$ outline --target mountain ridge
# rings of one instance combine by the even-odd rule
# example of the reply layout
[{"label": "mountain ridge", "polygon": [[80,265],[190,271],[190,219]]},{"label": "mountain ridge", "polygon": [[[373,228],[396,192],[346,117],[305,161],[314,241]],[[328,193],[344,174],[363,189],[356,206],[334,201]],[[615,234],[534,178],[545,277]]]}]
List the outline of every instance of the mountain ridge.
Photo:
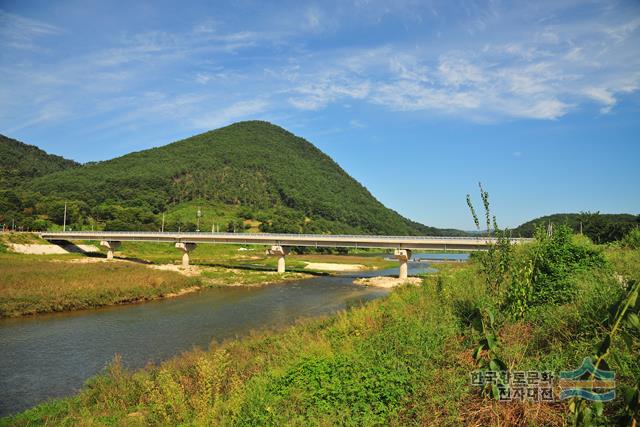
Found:
[{"label": "mountain ridge", "polygon": [[[259,231],[304,232],[329,232],[367,234],[442,234],[442,230],[417,223],[384,206],[360,183],[354,179],[332,159],[308,141],[278,126],[262,121],[240,122],[165,145],[131,153],[109,160],[95,162],[33,178],[19,186],[20,190],[39,195],[46,199],[57,199],[58,212],[61,198],[72,200],[72,215],[80,228],[91,221],[108,227],[139,226],[150,229],[158,227],[159,215],[164,212],[170,213],[185,203],[200,202],[208,206],[217,206],[223,211],[233,211],[235,227],[247,228],[240,222],[253,221],[259,223]],[[39,209],[34,214],[41,219],[58,223],[59,218],[48,209]],[[178,227],[193,228],[194,212],[188,211],[192,219],[174,218]],[[456,230],[446,230],[450,234],[462,234]]]},{"label": "mountain ridge", "polygon": [[15,139],[0,134],[0,188],[20,185],[23,181],[42,176],[58,171],[66,169],[81,166],[78,162],[73,161],[60,156],[48,153],[34,145],[30,145]]}]

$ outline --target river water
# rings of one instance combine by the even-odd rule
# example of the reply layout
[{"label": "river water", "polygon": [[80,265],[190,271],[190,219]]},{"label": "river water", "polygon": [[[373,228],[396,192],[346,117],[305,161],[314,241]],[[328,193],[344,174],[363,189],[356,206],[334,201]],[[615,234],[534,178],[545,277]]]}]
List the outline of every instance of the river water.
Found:
[{"label": "river water", "polygon": [[[271,328],[289,324],[300,318],[328,314],[387,295],[389,290],[353,285],[354,275],[320,277],[261,287],[231,287],[211,289],[177,298],[132,305],[110,307],[96,310],[46,315],[24,318],[0,320],[0,416],[5,416],[31,407],[48,399],[70,395],[77,391],[88,378],[100,372],[113,358],[115,354],[120,354],[124,366],[133,369],[140,368],[151,362],[159,362],[196,346],[206,348],[211,341],[242,336],[255,329]],[[410,274],[432,271],[425,262],[411,262],[409,268]],[[397,274],[397,270],[358,272],[357,277]]]}]

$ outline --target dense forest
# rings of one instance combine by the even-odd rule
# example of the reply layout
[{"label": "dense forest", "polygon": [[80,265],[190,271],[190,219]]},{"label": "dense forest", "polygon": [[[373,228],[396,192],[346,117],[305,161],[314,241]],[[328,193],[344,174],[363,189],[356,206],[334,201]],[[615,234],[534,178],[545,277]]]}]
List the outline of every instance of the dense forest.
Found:
[{"label": "dense forest", "polygon": [[37,147],[25,144],[19,141],[0,135],[0,189],[4,190],[9,189],[22,184],[33,178],[70,168],[80,166],[76,162],[62,158],[63,157],[48,154]]},{"label": "dense forest", "polygon": [[[269,122],[250,121],[238,123],[164,146],[133,153],[107,161],[86,164],[78,167],[72,162],[38,151],[42,165],[35,161],[17,162],[20,155],[7,152],[8,163],[2,165],[3,174],[24,177],[19,181],[7,179],[0,188],[0,223],[11,224],[15,219],[21,228],[37,229],[54,228],[62,224],[65,202],[67,206],[67,223],[71,228],[138,229],[156,230],[162,228],[162,216],[166,212],[165,230],[195,230],[199,221],[197,211],[216,211],[217,218],[202,218],[208,223],[224,220],[221,230],[242,231],[251,227],[260,231],[270,232],[407,234],[457,234],[458,230],[440,230],[414,222],[385,207],[329,157],[307,141]],[[24,152],[33,148],[15,141]],[[2,151],[9,151],[2,140]],[[36,174],[28,168],[37,168]]]},{"label": "dense forest", "polygon": [[533,237],[538,226],[559,225],[566,225],[571,228],[574,232],[583,234],[587,236],[595,243],[604,243],[619,240],[625,236],[631,229],[640,227],[640,215],[622,214],[602,214],[598,212],[583,212],[579,213],[565,213],[549,215],[537,218],[527,222],[512,230],[512,235],[522,237]]}]

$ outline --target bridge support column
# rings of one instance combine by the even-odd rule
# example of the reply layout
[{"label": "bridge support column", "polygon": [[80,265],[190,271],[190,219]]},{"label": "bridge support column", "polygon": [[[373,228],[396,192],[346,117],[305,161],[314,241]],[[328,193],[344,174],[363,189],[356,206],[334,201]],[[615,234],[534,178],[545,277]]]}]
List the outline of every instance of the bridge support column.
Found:
[{"label": "bridge support column", "polygon": [[411,257],[411,251],[403,249],[398,249],[394,251],[394,256],[400,261],[399,278],[402,279],[406,279],[408,276],[408,261]]},{"label": "bridge support column", "polygon": [[175,247],[183,252],[182,259],[182,267],[185,268],[189,267],[189,252],[190,252],[196,248],[196,244],[194,243],[184,243],[180,242],[175,244]]},{"label": "bridge support column", "polygon": [[277,270],[278,273],[285,273],[285,257],[288,252],[288,249],[279,245],[275,245],[265,251],[267,255],[276,256],[278,257]]},{"label": "bridge support column", "polygon": [[101,241],[99,244],[107,249],[107,260],[111,260],[113,259],[115,250],[120,246],[121,242],[119,241]]}]

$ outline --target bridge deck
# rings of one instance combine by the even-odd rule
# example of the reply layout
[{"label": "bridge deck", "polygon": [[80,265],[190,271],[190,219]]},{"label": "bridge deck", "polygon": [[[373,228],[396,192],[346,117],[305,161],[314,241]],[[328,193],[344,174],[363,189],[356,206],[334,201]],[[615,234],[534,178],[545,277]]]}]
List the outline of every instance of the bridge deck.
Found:
[{"label": "bridge deck", "polygon": [[[495,238],[477,237],[414,236],[392,236],[292,234],[222,233],[198,232],[194,233],[158,232],[127,232],[110,231],[106,232],[44,232],[40,234],[43,239],[50,240],[89,240],[112,241],[139,241],[181,243],[201,243],[226,244],[296,246],[323,247],[406,249],[416,250],[423,249],[454,250],[484,250],[489,245],[496,242]],[[513,238],[511,243],[518,244],[532,239],[519,239]]]}]

